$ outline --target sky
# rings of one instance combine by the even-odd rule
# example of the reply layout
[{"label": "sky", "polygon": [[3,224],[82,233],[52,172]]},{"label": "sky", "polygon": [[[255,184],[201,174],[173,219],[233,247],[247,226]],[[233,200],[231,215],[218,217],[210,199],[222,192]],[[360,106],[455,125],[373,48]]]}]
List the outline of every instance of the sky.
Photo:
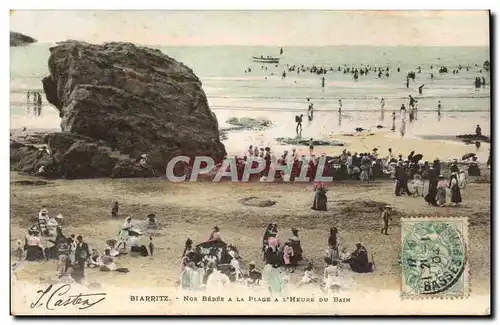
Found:
[{"label": "sky", "polygon": [[69,39],[81,40],[93,43],[101,43],[109,41],[125,41],[142,44],[176,46],[244,45],[253,46],[319,46],[342,45],[403,46],[489,46],[489,13],[485,11],[297,11],[48,11],[35,10],[24,11],[15,10],[10,17],[10,29],[33,37],[40,42],[54,42]]}]

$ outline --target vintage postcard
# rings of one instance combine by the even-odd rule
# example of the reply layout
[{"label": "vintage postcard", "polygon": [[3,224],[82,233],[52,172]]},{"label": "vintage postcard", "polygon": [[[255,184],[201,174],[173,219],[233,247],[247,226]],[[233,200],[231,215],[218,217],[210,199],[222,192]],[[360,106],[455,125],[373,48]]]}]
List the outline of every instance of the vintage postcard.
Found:
[{"label": "vintage postcard", "polygon": [[491,284],[491,137],[490,13],[486,11],[100,11],[10,10],[10,179],[11,315],[490,315]]}]

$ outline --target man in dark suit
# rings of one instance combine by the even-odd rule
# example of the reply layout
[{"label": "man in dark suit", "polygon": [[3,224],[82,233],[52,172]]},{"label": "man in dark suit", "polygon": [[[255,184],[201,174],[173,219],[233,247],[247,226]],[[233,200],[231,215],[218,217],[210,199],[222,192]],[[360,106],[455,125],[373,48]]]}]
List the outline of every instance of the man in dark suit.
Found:
[{"label": "man in dark suit", "polygon": [[76,268],[74,273],[74,277],[77,282],[79,282],[84,278],[84,274],[85,264],[90,255],[90,253],[89,248],[87,243],[83,241],[83,238],[80,234],[77,238],[77,245],[75,251],[75,256]]}]

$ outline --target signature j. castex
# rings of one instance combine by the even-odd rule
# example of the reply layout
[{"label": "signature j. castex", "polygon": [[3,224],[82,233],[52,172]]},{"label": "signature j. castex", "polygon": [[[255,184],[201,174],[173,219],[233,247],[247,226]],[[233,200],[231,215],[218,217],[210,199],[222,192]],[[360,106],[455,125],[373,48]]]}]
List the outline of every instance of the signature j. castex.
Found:
[{"label": "signature j. castex", "polygon": [[70,284],[65,284],[55,288],[51,283],[46,289],[37,291],[38,296],[36,300],[30,304],[30,308],[35,309],[40,307],[44,307],[48,310],[56,310],[56,309],[68,306],[74,306],[81,310],[90,308],[105,300],[106,293],[98,293],[84,294],[82,293],[70,294],[71,286]]}]

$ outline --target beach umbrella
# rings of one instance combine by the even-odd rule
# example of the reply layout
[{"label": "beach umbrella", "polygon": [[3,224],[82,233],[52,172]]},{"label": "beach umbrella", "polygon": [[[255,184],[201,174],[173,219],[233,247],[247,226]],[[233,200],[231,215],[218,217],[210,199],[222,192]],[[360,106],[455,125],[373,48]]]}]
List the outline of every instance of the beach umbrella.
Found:
[{"label": "beach umbrella", "polygon": [[365,130],[364,129],[360,127],[358,127],[354,130],[357,132],[361,132]]},{"label": "beach umbrella", "polygon": [[462,156],[462,160],[466,160],[475,156],[477,155],[474,153],[469,153],[467,154],[466,154]]},{"label": "beach umbrella", "polygon": [[413,163],[417,163],[418,161],[422,160],[423,156],[422,154],[416,154],[418,155],[414,155],[411,160]]},{"label": "beach umbrella", "polygon": [[109,239],[111,240],[107,240],[106,243],[109,247],[115,247],[116,243],[117,245],[117,240],[113,239]]},{"label": "beach umbrella", "polygon": [[141,235],[141,232],[138,230],[135,229],[132,229],[128,230],[128,232],[129,236],[133,236],[137,237]]}]

